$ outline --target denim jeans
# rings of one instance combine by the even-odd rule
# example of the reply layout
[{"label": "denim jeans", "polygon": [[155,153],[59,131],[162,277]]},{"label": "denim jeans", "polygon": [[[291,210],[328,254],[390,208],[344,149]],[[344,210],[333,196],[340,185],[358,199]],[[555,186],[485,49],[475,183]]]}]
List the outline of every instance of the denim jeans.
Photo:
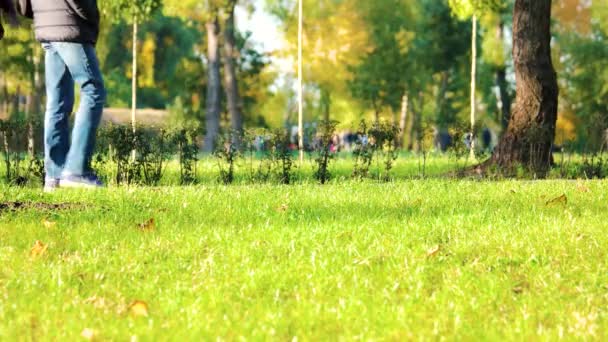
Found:
[{"label": "denim jeans", "polygon": [[[90,44],[63,42],[42,43],[45,50],[45,70],[47,101],[47,106],[45,116],[45,169],[47,178],[60,178],[62,173],[78,175],[84,175],[91,172],[91,159],[94,151],[97,129],[100,123],[106,94],[94,46]],[[74,102],[74,82],[80,86],[80,103],[75,118],[70,142],[69,118],[73,110]]]}]

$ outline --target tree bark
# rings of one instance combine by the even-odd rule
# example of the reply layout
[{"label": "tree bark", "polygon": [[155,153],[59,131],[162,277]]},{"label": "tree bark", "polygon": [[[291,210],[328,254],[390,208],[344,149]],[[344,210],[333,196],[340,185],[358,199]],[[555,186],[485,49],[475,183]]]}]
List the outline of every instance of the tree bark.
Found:
[{"label": "tree bark", "polygon": [[[496,76],[496,85],[499,90],[499,96],[501,116],[500,120],[503,131],[507,130],[511,112],[512,101],[511,94],[509,90],[509,86],[507,80],[507,70],[504,64],[497,68],[495,78]],[[498,26],[497,31],[498,40],[502,42],[504,39],[505,33],[504,35],[505,26],[504,28],[505,23],[501,20]]]},{"label": "tree bark", "polygon": [[476,89],[477,67],[477,16],[473,14],[472,23],[472,41],[471,76],[471,94],[470,105],[471,109],[470,118],[471,130],[470,135],[471,133],[470,150],[470,159],[475,162],[476,158],[475,152],[476,146],[475,147],[476,136],[475,128],[476,122]]},{"label": "tree bark", "polygon": [[205,153],[214,151],[216,140],[220,131],[220,100],[221,90],[220,67],[219,36],[219,22],[216,14],[213,19],[206,23],[207,37],[207,68],[208,78],[206,102],[206,132],[204,148]]},{"label": "tree bark", "polygon": [[234,133],[233,142],[237,147],[240,147],[240,136],[243,131],[243,103],[239,92],[238,81],[236,71],[236,60],[239,53],[235,37],[235,11],[236,1],[232,0],[229,4],[228,13],[224,27],[224,71],[225,91],[227,99],[228,110],[231,118],[231,126]]},{"label": "tree bark", "polygon": [[401,107],[399,125],[398,146],[402,149],[405,145],[404,139],[405,137],[405,133],[408,116],[409,97],[407,92],[405,92],[402,98],[402,103]]},{"label": "tree bark", "polygon": [[517,84],[516,100],[507,130],[495,150],[490,163],[496,165],[504,170],[510,170],[519,165],[527,167],[538,176],[543,177],[550,167],[552,162],[552,145],[555,137],[558,103],[558,91],[557,78],[551,57],[551,34],[550,30],[551,12],[551,0],[516,0],[514,10],[513,39],[513,57],[515,68]]}]

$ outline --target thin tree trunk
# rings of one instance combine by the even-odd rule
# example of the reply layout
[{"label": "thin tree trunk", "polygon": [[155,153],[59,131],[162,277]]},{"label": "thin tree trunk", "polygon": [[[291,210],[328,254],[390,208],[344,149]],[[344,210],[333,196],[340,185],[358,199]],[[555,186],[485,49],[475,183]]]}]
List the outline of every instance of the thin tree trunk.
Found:
[{"label": "thin tree trunk", "polygon": [[436,104],[437,118],[437,123],[441,130],[446,127],[447,122],[451,120],[450,118],[446,117],[445,109],[446,97],[447,92],[449,83],[450,75],[450,71],[446,70],[441,73],[441,81],[439,90],[437,94]]},{"label": "thin tree trunk", "polygon": [[557,78],[551,57],[551,0],[516,0],[514,10],[513,39],[513,54],[517,83],[517,91],[516,100],[508,128],[494,152],[491,163],[508,169],[518,165],[522,165],[527,167],[538,176],[544,176],[551,166],[552,160],[552,145],[555,137],[558,103],[558,92]]},{"label": "thin tree trunk", "polygon": [[236,45],[235,34],[235,11],[236,1],[230,1],[228,16],[225,22],[224,29],[224,65],[225,91],[227,99],[228,110],[231,117],[231,126],[234,133],[233,142],[238,148],[241,142],[240,136],[243,131],[243,105],[238,86],[238,82],[236,72],[236,60],[239,52]]},{"label": "thin tree trunk", "polygon": [[132,101],[131,115],[132,129],[134,134],[136,131],[136,123],[137,101],[137,74],[138,72],[137,67],[137,63],[138,55],[137,57],[138,26],[137,22],[134,17],[132,35],[132,56],[133,54],[132,63]]},{"label": "thin tree trunk", "polygon": [[470,158],[472,161],[476,161],[475,151],[476,145],[475,147],[476,135],[475,129],[476,121],[476,91],[477,57],[477,16],[473,14],[472,23],[472,49],[471,72],[471,113],[470,122],[471,126],[470,139]]},{"label": "thin tree trunk", "polygon": [[137,109],[137,76],[138,72],[137,67],[137,60],[138,58],[137,53],[138,31],[138,24],[136,18],[133,18],[132,41],[132,56],[133,54],[132,63],[132,99],[131,118],[133,137],[133,146],[131,158],[135,162],[137,152],[135,146],[135,136],[137,125],[136,119]]},{"label": "thin tree trunk", "polygon": [[298,142],[299,156],[300,164],[303,164],[305,155],[304,146],[303,101],[303,0],[298,0]]},{"label": "thin tree trunk", "polygon": [[[500,119],[503,131],[506,131],[510,119],[512,100],[511,95],[509,91],[509,87],[506,76],[507,74],[506,66],[503,65],[498,67],[496,71],[496,85],[499,90],[499,99],[501,115]],[[502,42],[504,38],[505,23],[501,20],[498,26],[497,31],[497,39]]]},{"label": "thin tree trunk", "polygon": [[40,72],[40,57],[38,53],[38,50],[35,45],[32,51],[32,63],[33,69],[31,75],[31,80],[32,90],[27,98],[27,149],[29,157],[33,159],[35,156],[35,123],[37,122],[40,115],[41,107],[40,102],[40,95],[42,91],[42,85]]},{"label": "thin tree trunk", "polygon": [[401,149],[402,148],[406,145],[404,145],[404,140],[407,121],[408,115],[409,97],[407,92],[405,92],[402,98],[402,102],[400,114],[399,127],[398,145]]},{"label": "thin tree trunk", "polygon": [[219,36],[219,21],[218,23],[217,13],[213,19],[206,23],[207,35],[207,55],[208,63],[207,68],[208,78],[206,102],[206,131],[204,150],[206,152],[212,152],[215,147],[216,140],[219,134],[220,128],[220,100],[221,90],[220,67]]}]

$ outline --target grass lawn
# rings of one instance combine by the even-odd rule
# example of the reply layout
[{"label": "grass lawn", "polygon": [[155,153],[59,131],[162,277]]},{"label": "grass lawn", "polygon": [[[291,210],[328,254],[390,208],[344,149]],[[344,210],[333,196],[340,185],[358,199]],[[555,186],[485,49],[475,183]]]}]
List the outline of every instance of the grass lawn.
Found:
[{"label": "grass lawn", "polygon": [[[0,188],[0,249],[0,340],[79,340],[82,335],[99,340],[209,340],[218,338],[222,340],[429,340],[503,340],[608,339],[608,181],[523,181],[479,182],[431,179],[426,181],[402,180],[392,183],[345,181],[324,186],[305,184],[289,186],[253,185],[105,189],[94,192],[63,191],[43,195],[39,189]],[[37,240],[45,244],[34,247]]]}]

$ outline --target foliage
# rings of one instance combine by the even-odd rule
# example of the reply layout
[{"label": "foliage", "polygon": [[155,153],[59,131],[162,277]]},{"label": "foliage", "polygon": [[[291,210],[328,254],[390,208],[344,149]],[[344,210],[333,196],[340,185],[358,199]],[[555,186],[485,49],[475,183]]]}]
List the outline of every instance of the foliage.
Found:
[{"label": "foliage", "polygon": [[236,142],[240,139],[236,139],[237,132],[231,131],[229,134],[219,135],[215,150],[213,154],[217,161],[219,172],[219,180],[224,184],[231,184],[234,180],[235,168],[237,159],[239,156],[240,152],[237,147]]},{"label": "foliage", "polygon": [[335,151],[331,149],[333,148],[337,149],[338,147],[334,145],[334,140],[338,123],[337,121],[322,121],[318,128],[317,157],[315,160],[317,167],[314,176],[321,184],[324,184],[330,180],[331,176],[329,169],[330,162],[335,156]]}]

